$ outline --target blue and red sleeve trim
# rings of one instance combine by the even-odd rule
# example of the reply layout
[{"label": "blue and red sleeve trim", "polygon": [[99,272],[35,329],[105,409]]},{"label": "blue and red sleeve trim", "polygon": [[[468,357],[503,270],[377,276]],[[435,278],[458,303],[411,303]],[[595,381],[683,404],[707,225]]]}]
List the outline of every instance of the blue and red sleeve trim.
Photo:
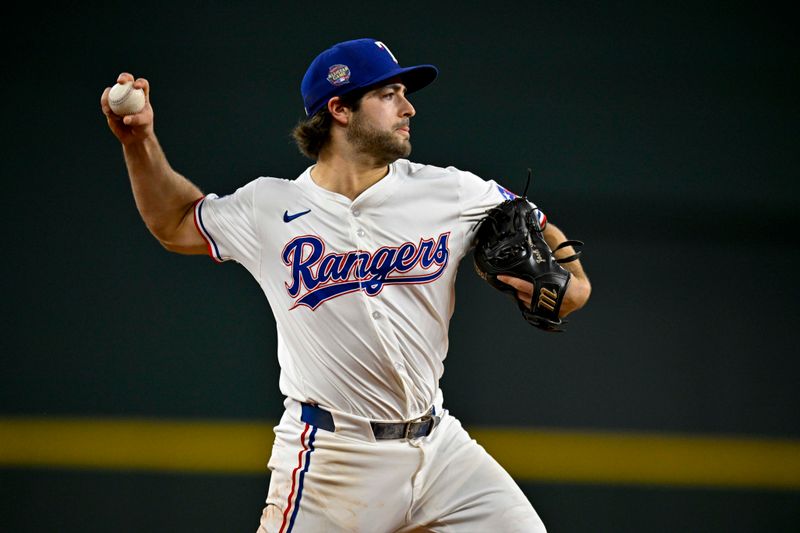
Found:
[{"label": "blue and red sleeve trim", "polygon": [[217,263],[222,263],[224,260],[221,255],[217,244],[206,228],[203,221],[202,210],[204,202],[206,198],[213,198],[217,196],[213,195],[207,195],[197,200],[194,206],[194,220],[196,228],[207,244],[209,256]]}]

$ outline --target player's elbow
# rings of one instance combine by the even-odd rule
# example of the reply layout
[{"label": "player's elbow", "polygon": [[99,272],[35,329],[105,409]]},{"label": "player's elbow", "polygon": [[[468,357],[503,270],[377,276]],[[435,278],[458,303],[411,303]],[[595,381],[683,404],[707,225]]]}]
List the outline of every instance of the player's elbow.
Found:
[{"label": "player's elbow", "polygon": [[158,241],[164,249],[170,252],[185,255],[207,255],[207,248],[203,245],[189,245],[177,242],[168,241],[168,240],[157,239]]},{"label": "player's elbow", "polygon": [[208,248],[205,242],[201,239],[188,239],[185,235],[175,234],[167,236],[163,234],[157,236],[154,232],[154,236],[164,249],[170,252],[185,255],[206,255],[208,252]]},{"label": "player's elbow", "polygon": [[142,217],[148,230],[165,250],[175,253],[189,255],[205,254],[207,250],[206,242],[194,224],[193,213],[188,209],[181,213],[170,216],[150,217],[143,215]]},{"label": "player's elbow", "polygon": [[189,232],[177,230],[173,231],[168,231],[164,228],[152,227],[148,225],[150,232],[163,248],[170,252],[185,255],[199,255],[207,253],[207,247],[205,242],[195,231]]}]

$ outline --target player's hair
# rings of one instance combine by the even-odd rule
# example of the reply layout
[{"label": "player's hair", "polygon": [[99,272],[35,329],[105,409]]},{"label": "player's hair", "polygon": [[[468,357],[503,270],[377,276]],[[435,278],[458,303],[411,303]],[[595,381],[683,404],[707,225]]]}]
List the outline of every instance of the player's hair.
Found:
[{"label": "player's hair", "polygon": [[[294,128],[291,133],[294,140],[301,153],[307,157],[314,160],[318,158],[320,152],[330,138],[330,133],[332,122],[332,116],[325,106],[313,116],[300,120]],[[349,107],[354,111],[359,111],[361,100],[366,91],[356,91],[341,96],[340,99],[343,105]]]}]

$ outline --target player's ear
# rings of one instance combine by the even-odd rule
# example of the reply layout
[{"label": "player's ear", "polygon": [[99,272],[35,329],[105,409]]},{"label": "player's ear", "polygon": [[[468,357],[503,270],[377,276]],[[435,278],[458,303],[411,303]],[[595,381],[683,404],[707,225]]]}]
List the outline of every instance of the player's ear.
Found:
[{"label": "player's ear", "polygon": [[340,97],[337,96],[332,98],[328,101],[327,108],[333,119],[333,120],[342,125],[348,125],[352,112],[352,108],[349,106],[343,103]]}]

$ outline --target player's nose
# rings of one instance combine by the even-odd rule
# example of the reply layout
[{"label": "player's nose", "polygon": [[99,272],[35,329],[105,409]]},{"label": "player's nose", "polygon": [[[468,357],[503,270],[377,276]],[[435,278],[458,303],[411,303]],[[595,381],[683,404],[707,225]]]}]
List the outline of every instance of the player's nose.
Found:
[{"label": "player's nose", "polygon": [[401,116],[406,117],[411,117],[415,116],[416,112],[415,108],[407,98],[404,95],[402,98],[401,112]]}]

